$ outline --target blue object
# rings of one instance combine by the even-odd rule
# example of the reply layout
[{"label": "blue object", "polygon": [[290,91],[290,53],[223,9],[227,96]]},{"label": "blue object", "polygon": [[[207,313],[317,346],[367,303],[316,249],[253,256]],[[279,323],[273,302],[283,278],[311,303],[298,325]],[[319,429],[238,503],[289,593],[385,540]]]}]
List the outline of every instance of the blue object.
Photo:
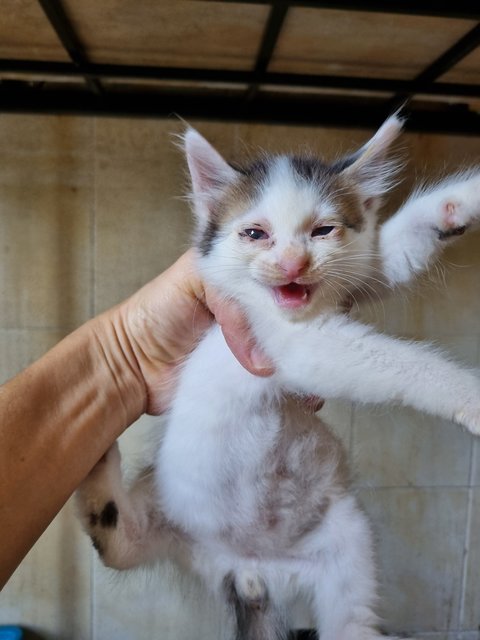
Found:
[{"label": "blue object", "polygon": [[16,626],[0,626],[0,640],[21,640],[25,637],[21,628]]}]

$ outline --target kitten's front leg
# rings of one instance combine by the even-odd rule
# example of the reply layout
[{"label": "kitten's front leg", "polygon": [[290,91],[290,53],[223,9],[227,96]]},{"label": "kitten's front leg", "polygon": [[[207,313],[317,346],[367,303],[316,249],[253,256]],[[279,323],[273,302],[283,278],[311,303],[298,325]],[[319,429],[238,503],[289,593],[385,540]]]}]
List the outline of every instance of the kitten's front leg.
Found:
[{"label": "kitten's front leg", "polygon": [[379,249],[381,255],[382,269],[389,284],[394,285],[407,283],[431,264],[449,240],[463,234],[469,228],[480,223],[480,170],[475,170],[455,177],[451,177],[434,187],[412,195],[402,207],[380,228]]},{"label": "kitten's front leg", "polygon": [[[370,328],[343,316],[332,316],[319,326],[312,325],[293,328],[283,341],[281,352],[277,348],[276,367],[281,380],[290,390],[313,394],[323,398],[335,397],[370,403],[400,403],[459,423],[475,434],[480,434],[480,378],[446,358],[431,346],[398,339],[377,333]],[[275,353],[275,340],[266,333],[262,338],[269,354]]]}]

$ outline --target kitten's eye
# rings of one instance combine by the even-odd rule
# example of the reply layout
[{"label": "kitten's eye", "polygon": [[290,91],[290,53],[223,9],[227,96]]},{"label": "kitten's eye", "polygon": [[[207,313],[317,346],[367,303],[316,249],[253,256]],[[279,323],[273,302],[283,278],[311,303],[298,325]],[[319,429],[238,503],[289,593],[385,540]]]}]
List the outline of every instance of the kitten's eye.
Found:
[{"label": "kitten's eye", "polygon": [[313,230],[311,234],[311,237],[323,236],[327,236],[328,235],[333,231],[334,231],[336,227],[334,226],[330,226],[324,225],[326,226],[321,226],[314,229]]},{"label": "kitten's eye", "polygon": [[250,239],[255,240],[267,239],[268,238],[268,234],[264,231],[262,229],[254,228],[249,228],[244,230],[243,234],[250,238]]}]

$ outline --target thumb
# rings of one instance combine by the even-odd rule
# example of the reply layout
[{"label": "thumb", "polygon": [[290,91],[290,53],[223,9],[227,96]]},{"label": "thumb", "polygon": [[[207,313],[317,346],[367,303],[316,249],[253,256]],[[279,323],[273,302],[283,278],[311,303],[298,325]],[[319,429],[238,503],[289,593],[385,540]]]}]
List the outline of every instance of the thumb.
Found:
[{"label": "thumb", "polygon": [[254,375],[265,377],[274,374],[274,367],[272,362],[257,343],[246,318],[237,304],[231,301],[227,301],[211,290],[206,290],[206,303],[214,315],[217,322],[221,327],[226,342],[233,354],[243,367]]}]

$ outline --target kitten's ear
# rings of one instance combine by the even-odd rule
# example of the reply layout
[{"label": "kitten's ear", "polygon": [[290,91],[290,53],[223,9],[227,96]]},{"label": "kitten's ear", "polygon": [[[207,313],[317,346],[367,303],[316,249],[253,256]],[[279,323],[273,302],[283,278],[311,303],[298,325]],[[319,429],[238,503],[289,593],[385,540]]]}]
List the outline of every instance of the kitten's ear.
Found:
[{"label": "kitten's ear", "polygon": [[210,143],[206,140],[193,128],[189,128],[184,135],[184,147],[191,177],[194,208],[200,222],[208,220],[212,214],[215,202],[222,194],[228,185],[235,180],[237,173],[213,147]]},{"label": "kitten's ear", "polygon": [[402,164],[388,158],[391,145],[401,132],[404,120],[395,114],[387,119],[371,139],[353,155],[340,161],[336,165],[339,173],[355,183],[360,192],[366,209],[380,204],[380,197],[394,185],[394,176]]}]

